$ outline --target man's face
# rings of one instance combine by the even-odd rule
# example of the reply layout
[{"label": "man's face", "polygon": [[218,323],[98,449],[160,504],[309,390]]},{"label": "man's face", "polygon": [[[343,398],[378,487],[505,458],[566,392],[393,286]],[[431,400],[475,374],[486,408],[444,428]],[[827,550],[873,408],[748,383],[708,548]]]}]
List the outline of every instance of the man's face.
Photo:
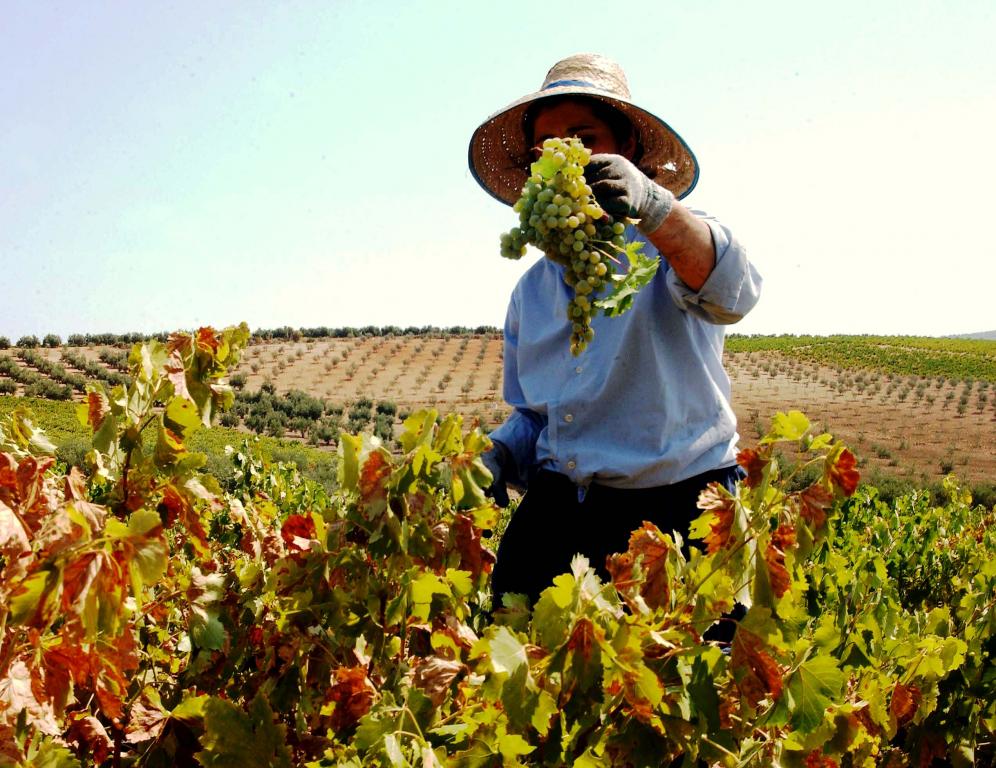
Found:
[{"label": "man's face", "polygon": [[594,114],[590,102],[583,100],[562,100],[540,109],[535,120],[533,134],[533,147],[539,147],[545,139],[576,137],[593,153],[627,154],[627,147],[621,147],[609,125]]}]

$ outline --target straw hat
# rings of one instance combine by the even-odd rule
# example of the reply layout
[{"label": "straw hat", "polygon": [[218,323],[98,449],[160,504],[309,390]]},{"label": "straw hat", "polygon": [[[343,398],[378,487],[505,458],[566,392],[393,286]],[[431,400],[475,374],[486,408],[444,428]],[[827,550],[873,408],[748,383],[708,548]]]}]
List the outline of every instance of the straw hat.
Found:
[{"label": "straw hat", "polygon": [[511,205],[519,198],[527,176],[526,170],[532,159],[530,142],[524,131],[524,116],[529,106],[540,99],[564,95],[577,95],[598,99],[616,108],[631,122],[642,153],[638,165],[650,178],[669,189],[680,199],[690,193],[698,180],[699,168],[694,155],[681,137],[663,120],[632,103],[624,71],[616,62],[597,54],[577,54],[555,64],[548,72],[540,90],[519,99],[490,117],[475,130],[469,145],[469,166],[475,178],[485,190],[504,203]]}]

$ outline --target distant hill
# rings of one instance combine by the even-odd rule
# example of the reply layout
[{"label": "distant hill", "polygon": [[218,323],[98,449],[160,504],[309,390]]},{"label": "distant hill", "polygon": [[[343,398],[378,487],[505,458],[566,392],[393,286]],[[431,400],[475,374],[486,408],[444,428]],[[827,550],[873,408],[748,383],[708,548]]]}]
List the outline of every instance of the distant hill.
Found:
[{"label": "distant hill", "polygon": [[949,338],[973,339],[986,340],[996,340],[996,330],[989,331],[979,332],[974,333],[954,335]]}]

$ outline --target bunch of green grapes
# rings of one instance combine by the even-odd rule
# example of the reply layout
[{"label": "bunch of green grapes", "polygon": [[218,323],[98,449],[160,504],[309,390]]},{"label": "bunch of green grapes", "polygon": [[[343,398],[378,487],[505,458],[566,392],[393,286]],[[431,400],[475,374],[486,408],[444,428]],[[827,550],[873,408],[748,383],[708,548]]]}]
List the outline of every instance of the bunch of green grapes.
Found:
[{"label": "bunch of green grapes", "polygon": [[565,266],[565,282],[574,289],[574,296],[568,306],[568,319],[572,326],[571,351],[576,356],[583,351],[594,335],[591,323],[596,296],[611,279],[612,270],[607,261],[617,262],[611,248],[623,246],[624,223],[613,220],[598,204],[583,174],[592,154],[578,138],[544,140],[541,157],[531,166],[531,173],[513,209],[519,214],[520,225],[501,235],[501,252],[504,257],[517,259],[525,254],[527,244],[534,245],[555,261]]}]

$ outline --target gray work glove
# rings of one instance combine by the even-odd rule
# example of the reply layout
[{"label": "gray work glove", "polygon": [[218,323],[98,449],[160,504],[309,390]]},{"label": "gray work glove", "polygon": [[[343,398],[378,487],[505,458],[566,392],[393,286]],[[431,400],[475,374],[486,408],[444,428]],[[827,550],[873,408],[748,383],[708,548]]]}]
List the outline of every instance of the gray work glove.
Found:
[{"label": "gray work glove", "polygon": [[644,234],[649,234],[658,229],[670,213],[675,197],[669,190],[651,180],[636,166],[623,156],[611,154],[594,154],[585,169],[585,178],[598,202],[605,211],[613,216],[636,218],[640,220],[637,226]]},{"label": "gray work glove", "polygon": [[485,490],[485,494],[491,497],[499,507],[506,508],[510,504],[506,484],[504,468],[511,459],[505,446],[499,442],[492,442],[493,447],[481,456],[482,461],[492,474],[493,478],[492,484]]}]

